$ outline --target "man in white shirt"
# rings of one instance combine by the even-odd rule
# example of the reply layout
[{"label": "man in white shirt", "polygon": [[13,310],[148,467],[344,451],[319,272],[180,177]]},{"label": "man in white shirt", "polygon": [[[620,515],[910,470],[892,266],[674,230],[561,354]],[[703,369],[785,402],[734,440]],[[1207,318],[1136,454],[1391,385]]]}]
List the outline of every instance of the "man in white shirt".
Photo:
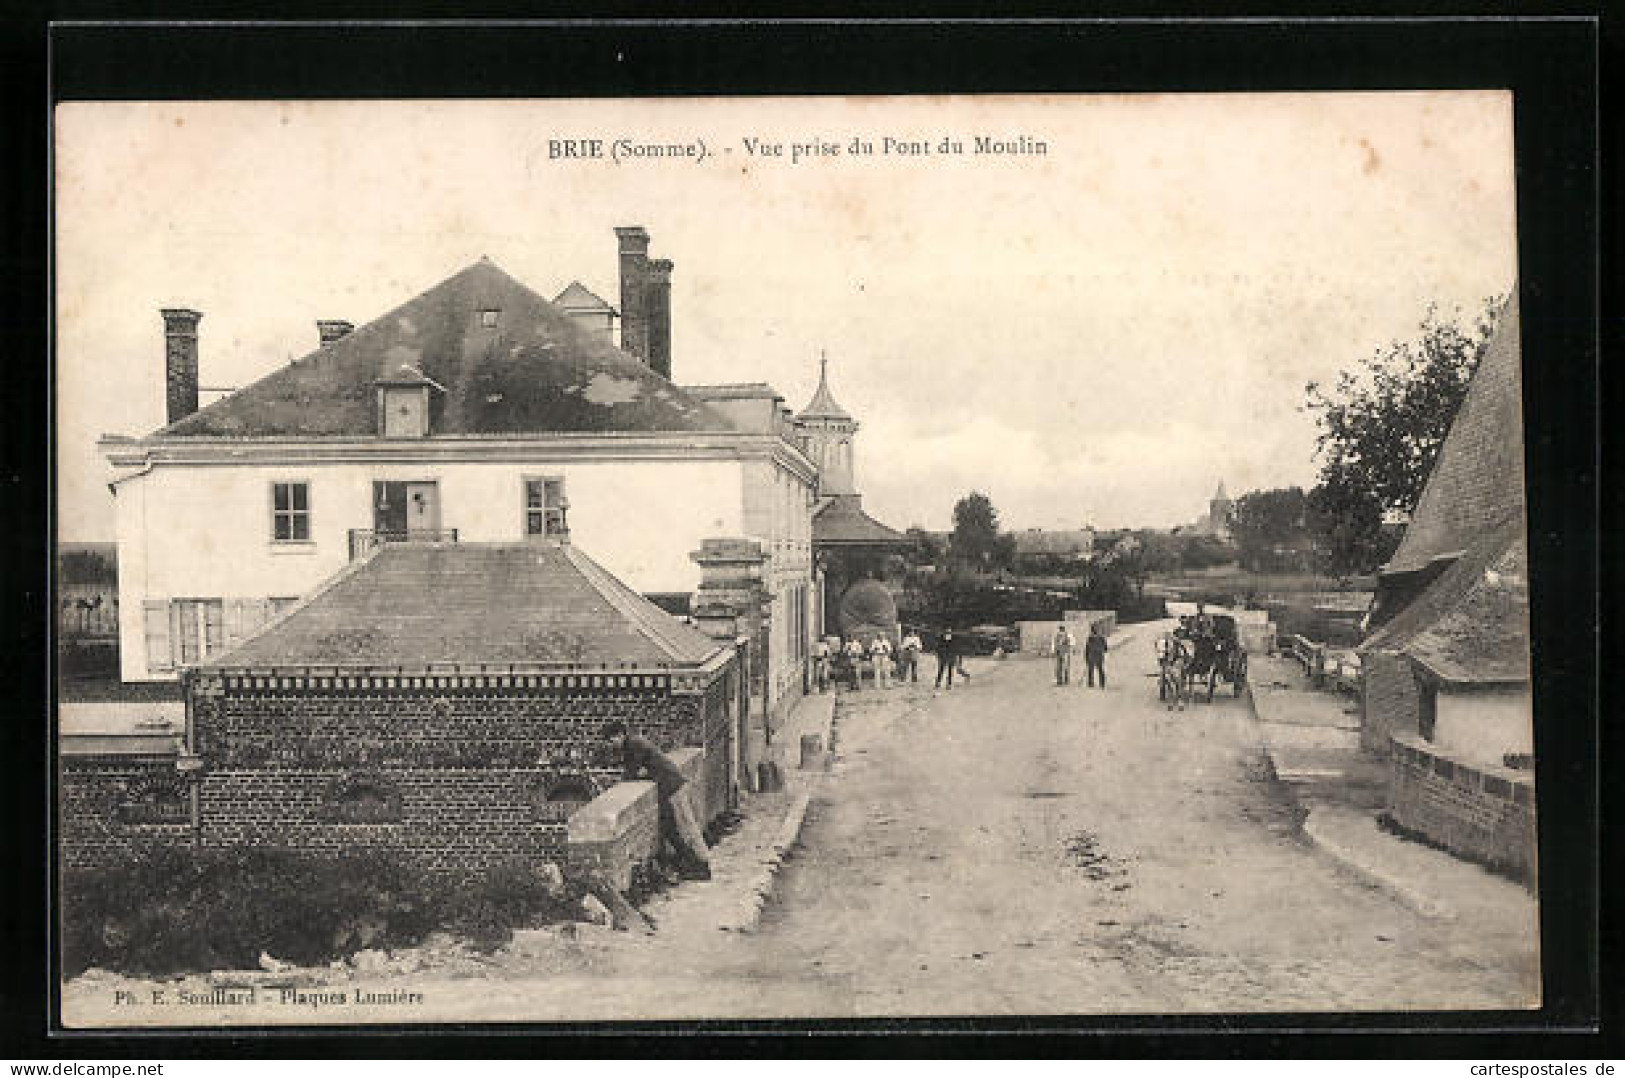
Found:
[{"label": "man in white shirt", "polygon": [[882,689],[889,688],[891,669],[892,646],[886,636],[880,635],[875,638],[870,647],[870,657],[874,673],[876,687]]},{"label": "man in white shirt", "polygon": [[901,683],[905,678],[912,683],[918,683],[918,667],[919,657],[924,648],[918,633],[910,629],[904,637],[901,643],[898,679]]},{"label": "man in white shirt", "polygon": [[1063,622],[1057,628],[1052,644],[1055,660],[1055,676],[1057,686],[1069,685],[1072,656],[1076,642]]},{"label": "man in white shirt", "polygon": [[865,649],[862,643],[854,636],[846,644],[844,648],[844,654],[851,668],[852,690],[860,690],[862,686],[861,664],[865,654]]}]

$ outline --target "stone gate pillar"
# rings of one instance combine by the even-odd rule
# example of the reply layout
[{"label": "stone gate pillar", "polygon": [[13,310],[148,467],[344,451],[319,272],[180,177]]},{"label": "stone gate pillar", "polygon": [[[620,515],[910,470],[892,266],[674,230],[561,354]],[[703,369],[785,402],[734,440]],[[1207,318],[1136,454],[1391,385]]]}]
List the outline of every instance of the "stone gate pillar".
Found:
[{"label": "stone gate pillar", "polygon": [[743,679],[736,744],[738,755],[737,773],[749,782],[766,756],[772,732],[768,725],[772,711],[769,639],[771,593],[766,580],[767,553],[759,541],[739,536],[704,539],[701,549],[689,555],[701,568],[701,581],[691,600],[690,613],[700,631],[718,640],[744,641],[741,675]]}]

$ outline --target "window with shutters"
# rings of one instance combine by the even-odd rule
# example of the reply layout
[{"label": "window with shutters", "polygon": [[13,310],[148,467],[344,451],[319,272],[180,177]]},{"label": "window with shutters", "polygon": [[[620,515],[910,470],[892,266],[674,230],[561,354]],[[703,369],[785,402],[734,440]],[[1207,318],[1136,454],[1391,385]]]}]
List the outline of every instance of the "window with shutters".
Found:
[{"label": "window with shutters", "polygon": [[259,598],[148,600],[143,603],[148,672],[167,672],[211,658],[235,646],[263,627],[274,614],[299,601],[295,598],[265,599]]},{"label": "window with shutters", "polygon": [[272,540],[276,542],[309,542],[311,537],[309,486],[307,482],[272,482]]},{"label": "window with shutters", "polygon": [[566,530],[565,513],[569,506],[564,494],[564,481],[562,477],[527,477],[524,481],[525,521],[525,534],[529,537],[562,536]]}]

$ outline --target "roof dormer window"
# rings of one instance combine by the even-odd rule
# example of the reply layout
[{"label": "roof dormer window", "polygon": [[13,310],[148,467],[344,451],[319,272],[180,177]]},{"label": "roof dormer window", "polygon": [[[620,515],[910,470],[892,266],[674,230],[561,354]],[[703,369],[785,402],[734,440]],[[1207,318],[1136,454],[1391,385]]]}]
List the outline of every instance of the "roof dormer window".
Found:
[{"label": "roof dormer window", "polygon": [[376,380],[377,404],[377,431],[380,436],[390,438],[422,438],[430,434],[430,392],[445,392],[442,387],[412,365],[403,365],[392,375]]}]

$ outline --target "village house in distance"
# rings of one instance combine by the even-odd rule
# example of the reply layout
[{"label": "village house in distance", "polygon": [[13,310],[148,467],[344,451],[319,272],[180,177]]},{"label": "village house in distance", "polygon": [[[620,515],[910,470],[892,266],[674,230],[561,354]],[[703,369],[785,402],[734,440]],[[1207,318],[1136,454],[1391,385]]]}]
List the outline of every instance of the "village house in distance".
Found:
[{"label": "village house in distance", "polygon": [[224,653],[381,542],[534,542],[564,530],[629,587],[669,609],[684,610],[701,576],[693,556],[710,539],[745,539],[769,604],[753,647],[754,679],[767,707],[776,711],[802,690],[810,634],[819,621],[811,523],[820,484],[817,451],[774,389],[760,382],[684,387],[672,382],[670,261],[649,259],[645,229],[619,228],[620,310],[574,282],[551,303],[484,258],[365,326],[323,318],[315,351],[198,411],[199,311],[164,310],[168,425],[143,438],[105,436],[100,446],[113,466],[119,564],[121,672],[125,681],[172,680],[178,671]]}]

